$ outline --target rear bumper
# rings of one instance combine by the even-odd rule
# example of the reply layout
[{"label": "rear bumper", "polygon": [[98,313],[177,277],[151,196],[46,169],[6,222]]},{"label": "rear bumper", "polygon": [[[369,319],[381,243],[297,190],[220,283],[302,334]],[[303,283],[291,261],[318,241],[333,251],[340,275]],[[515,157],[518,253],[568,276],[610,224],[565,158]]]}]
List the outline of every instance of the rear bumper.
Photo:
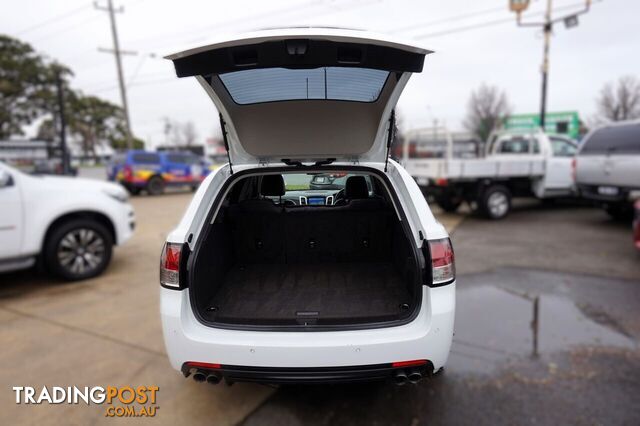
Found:
[{"label": "rear bumper", "polygon": [[626,188],[618,187],[618,193],[615,195],[603,195],[598,192],[598,185],[594,185],[578,184],[577,189],[581,197],[587,199],[604,203],[625,203],[630,202],[629,197],[630,189]]},{"label": "rear bumper", "polygon": [[231,383],[236,382],[251,382],[275,384],[317,384],[392,380],[400,373],[408,374],[418,372],[421,377],[430,377],[434,372],[432,364],[428,361],[421,365],[405,367],[395,367],[390,363],[385,364],[337,367],[302,368],[255,367],[224,365],[213,368],[197,368],[185,363],[181,370],[184,376],[187,377],[198,372],[204,373],[205,376],[216,375],[218,379]]},{"label": "rear bumper", "polygon": [[399,326],[374,329],[342,331],[295,331],[291,332],[230,330],[208,327],[197,321],[191,310],[187,290],[179,291],[161,288],[161,315],[166,348],[172,367],[180,372],[186,362],[218,363],[224,374],[236,381],[244,380],[273,382],[277,380],[307,382],[367,380],[392,376],[391,363],[410,360],[429,360],[429,371],[437,371],[446,363],[452,342],[455,310],[455,283],[437,288],[424,287],[422,308],[413,322]]}]

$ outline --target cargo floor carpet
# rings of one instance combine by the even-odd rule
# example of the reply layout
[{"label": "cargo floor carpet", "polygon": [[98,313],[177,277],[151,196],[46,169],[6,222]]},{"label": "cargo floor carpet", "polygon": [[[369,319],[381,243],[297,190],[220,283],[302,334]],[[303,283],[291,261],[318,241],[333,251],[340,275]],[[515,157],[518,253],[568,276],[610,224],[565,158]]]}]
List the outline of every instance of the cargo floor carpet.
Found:
[{"label": "cargo floor carpet", "polygon": [[209,302],[205,316],[214,321],[266,320],[270,322],[300,320],[305,317],[323,320],[376,318],[402,315],[407,313],[406,307],[401,305],[411,303],[411,295],[399,272],[391,263],[330,263],[326,264],[257,264],[236,266],[227,273],[219,290]]}]

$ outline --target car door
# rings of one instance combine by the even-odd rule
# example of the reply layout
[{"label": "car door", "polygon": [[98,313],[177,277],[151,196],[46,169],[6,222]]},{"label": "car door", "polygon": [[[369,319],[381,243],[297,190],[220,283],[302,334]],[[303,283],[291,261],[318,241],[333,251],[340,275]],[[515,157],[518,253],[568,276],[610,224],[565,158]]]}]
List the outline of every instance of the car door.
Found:
[{"label": "car door", "polygon": [[24,218],[21,192],[19,187],[20,181],[20,173],[1,164],[0,165],[0,259],[4,259],[18,257],[22,254],[22,238],[24,230],[23,222]]},{"label": "car door", "polygon": [[574,184],[573,179],[572,165],[577,151],[577,144],[570,139],[558,136],[549,136],[549,140],[551,152],[547,154],[544,184],[545,193],[556,192],[564,192],[569,193]]},{"label": "car door", "polygon": [[427,50],[391,39],[371,35],[363,31],[336,29],[296,28],[265,31],[192,49],[167,56],[174,64],[178,77],[195,76],[210,97],[220,114],[220,121],[232,165],[278,165],[305,162],[385,162],[389,148],[389,131],[393,109],[411,74],[422,70]]}]

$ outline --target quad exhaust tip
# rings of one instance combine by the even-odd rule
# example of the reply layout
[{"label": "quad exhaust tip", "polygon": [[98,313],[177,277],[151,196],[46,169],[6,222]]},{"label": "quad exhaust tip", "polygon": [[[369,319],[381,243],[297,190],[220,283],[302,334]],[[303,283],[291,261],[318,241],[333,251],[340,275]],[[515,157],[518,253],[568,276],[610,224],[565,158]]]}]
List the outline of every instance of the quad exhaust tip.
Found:
[{"label": "quad exhaust tip", "polygon": [[416,384],[422,380],[426,376],[418,369],[413,369],[408,371],[402,370],[397,371],[393,376],[393,382],[397,385],[401,386],[409,382],[409,383]]}]

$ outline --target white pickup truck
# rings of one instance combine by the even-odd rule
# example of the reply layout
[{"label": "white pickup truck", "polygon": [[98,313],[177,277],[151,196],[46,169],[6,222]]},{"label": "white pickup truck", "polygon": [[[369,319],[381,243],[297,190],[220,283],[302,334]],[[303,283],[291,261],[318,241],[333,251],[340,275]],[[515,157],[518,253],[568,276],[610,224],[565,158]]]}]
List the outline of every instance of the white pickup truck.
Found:
[{"label": "white pickup truck", "polygon": [[108,265],[112,254],[112,246],[122,244],[131,237],[135,224],[134,209],[128,201],[128,193],[122,186],[111,183],[79,178],[48,176],[31,176],[0,162],[0,273],[29,268],[40,258],[47,271],[60,278],[71,281],[94,277],[103,272]]},{"label": "white pickup truck", "polygon": [[421,187],[426,195],[432,196],[440,207],[449,212],[454,211],[465,201],[490,219],[500,219],[506,216],[510,210],[512,197],[534,197],[542,199],[571,196],[574,192],[574,184],[572,166],[577,148],[577,144],[569,138],[546,134],[541,131],[523,133],[505,132],[493,134],[479,156],[475,158],[467,158],[468,149],[456,149],[457,143],[446,128],[437,128],[424,133],[420,141],[414,142],[423,147],[415,152],[428,152],[428,146],[445,144],[446,148],[434,150],[435,155],[424,158],[411,157],[409,149],[403,149],[403,165]]}]

